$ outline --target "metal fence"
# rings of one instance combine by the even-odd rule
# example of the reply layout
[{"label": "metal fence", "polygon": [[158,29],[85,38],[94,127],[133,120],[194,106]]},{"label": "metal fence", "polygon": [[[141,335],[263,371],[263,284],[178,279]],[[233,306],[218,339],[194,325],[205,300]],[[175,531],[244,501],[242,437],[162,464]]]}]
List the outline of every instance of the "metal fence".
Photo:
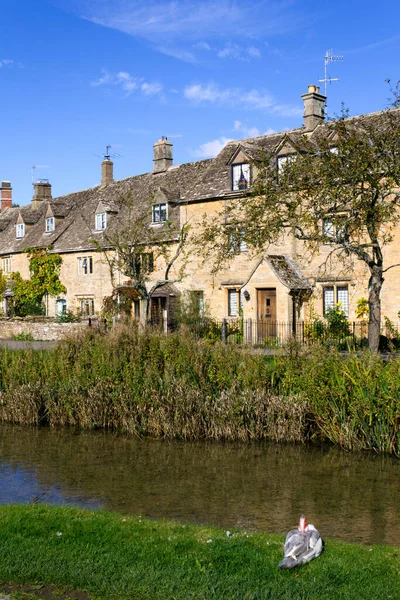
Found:
[{"label": "metal fence", "polygon": [[[368,327],[367,322],[349,322],[330,324],[323,319],[318,319],[311,322],[298,321],[294,322],[288,322],[246,319],[226,319],[218,320],[207,318],[175,323],[175,328],[180,326],[187,327],[196,337],[208,339],[212,341],[221,340],[227,343],[258,345],[266,347],[281,347],[291,340],[295,340],[302,345],[311,345],[315,343],[324,343],[338,346],[342,348],[351,347],[367,347]],[[400,330],[399,325],[391,324],[389,329],[385,323],[380,331],[387,346],[400,347]]]}]

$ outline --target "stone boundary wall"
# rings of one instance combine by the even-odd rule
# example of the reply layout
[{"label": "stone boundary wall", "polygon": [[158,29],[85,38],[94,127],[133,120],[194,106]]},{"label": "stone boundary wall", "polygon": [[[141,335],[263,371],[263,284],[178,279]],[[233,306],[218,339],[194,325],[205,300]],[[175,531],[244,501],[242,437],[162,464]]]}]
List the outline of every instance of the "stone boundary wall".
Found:
[{"label": "stone boundary wall", "polygon": [[40,322],[34,321],[16,320],[0,319],[0,339],[4,339],[8,340],[19,334],[30,334],[34,340],[38,340],[55,341],[65,339],[65,337],[76,332],[81,331],[88,328],[88,321],[84,321],[72,323],[58,323],[50,321],[44,321]]}]

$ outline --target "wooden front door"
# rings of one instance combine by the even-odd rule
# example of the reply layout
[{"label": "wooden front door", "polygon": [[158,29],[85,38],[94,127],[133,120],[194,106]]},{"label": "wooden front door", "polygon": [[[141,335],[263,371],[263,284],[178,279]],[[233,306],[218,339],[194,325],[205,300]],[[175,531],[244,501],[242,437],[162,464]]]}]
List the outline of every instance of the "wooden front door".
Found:
[{"label": "wooden front door", "polygon": [[257,307],[258,337],[260,344],[264,340],[276,337],[276,331],[277,327],[276,320],[276,288],[268,288],[266,289],[257,289]]}]

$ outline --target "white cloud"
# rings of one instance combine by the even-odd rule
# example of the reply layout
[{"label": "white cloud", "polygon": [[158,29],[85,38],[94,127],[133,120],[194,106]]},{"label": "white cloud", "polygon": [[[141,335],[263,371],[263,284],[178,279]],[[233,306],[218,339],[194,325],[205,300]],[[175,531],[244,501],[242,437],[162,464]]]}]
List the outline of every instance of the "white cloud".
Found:
[{"label": "white cloud", "polygon": [[233,141],[231,138],[227,138],[223,136],[223,137],[201,144],[198,149],[192,151],[193,155],[199,158],[209,158],[217,156],[224,147],[228,142]]},{"label": "white cloud", "polygon": [[206,85],[194,84],[185,87],[184,92],[184,97],[189,100],[197,104],[210,103],[233,106],[239,105],[247,109],[252,109],[263,110],[267,112],[284,116],[298,116],[302,114],[302,108],[295,106],[278,104],[272,96],[267,92],[253,89],[248,91],[238,88],[220,88],[215,84],[211,83]]},{"label": "white cloud", "polygon": [[91,86],[97,87],[98,86],[117,86],[126,92],[126,95],[129,95],[136,90],[140,91],[143,95],[148,96],[160,95],[163,89],[162,84],[155,82],[146,82],[143,78],[133,77],[127,72],[122,71],[115,73],[111,73],[104,68],[102,71],[102,76],[98,79],[91,82]]},{"label": "white cloud", "polygon": [[[192,50],[204,51],[214,40],[249,39],[286,34],[291,31],[303,27],[309,23],[311,17],[301,4],[292,0],[259,0],[255,3],[250,0],[177,0],[168,1],[160,0],[70,0],[51,0],[64,9],[66,4],[83,18],[101,26],[115,29],[133,36],[148,39],[159,51],[175,56],[180,59],[192,61],[195,59]],[[249,57],[258,56],[258,50],[251,46],[246,50]],[[315,9],[312,16],[315,20]],[[196,48],[196,43],[201,44]]]},{"label": "white cloud", "polygon": [[0,60],[0,68],[7,66],[10,66],[14,64],[14,61],[9,59],[2,59],[4,60]]},{"label": "white cloud", "polygon": [[231,43],[217,53],[217,57],[224,59],[230,59],[239,60],[247,62],[252,58],[260,58],[261,54],[260,50],[253,46],[249,47],[242,47],[236,44]]},{"label": "white cloud", "polygon": [[235,120],[233,129],[247,138],[257,137],[262,135],[266,135],[276,133],[276,130],[269,128],[265,131],[261,131],[256,127],[250,127],[238,120]]}]

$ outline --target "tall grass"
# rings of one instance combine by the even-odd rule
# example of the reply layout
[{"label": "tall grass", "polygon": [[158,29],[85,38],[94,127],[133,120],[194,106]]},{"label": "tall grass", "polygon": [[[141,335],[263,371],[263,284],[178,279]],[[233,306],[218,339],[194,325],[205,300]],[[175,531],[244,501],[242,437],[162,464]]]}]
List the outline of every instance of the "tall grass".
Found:
[{"label": "tall grass", "polygon": [[55,351],[43,352],[25,351],[3,352],[0,356],[0,379],[2,386],[0,397],[0,420],[28,424],[48,424],[52,427],[70,425],[85,428],[99,428],[123,430],[139,435],[163,438],[233,440],[263,439],[300,441],[304,438],[306,404],[288,396],[279,398],[265,388],[269,366],[262,358],[242,353],[239,349],[190,339],[187,335],[175,334],[167,337],[152,331],[140,336],[134,327],[122,327],[108,336],[92,332],[70,340]]},{"label": "tall grass", "polygon": [[273,358],[255,354],[233,346],[193,339],[185,332],[167,336],[151,331],[141,334],[132,326],[124,326],[107,335],[91,331],[69,340],[54,351],[3,351],[0,355],[0,420],[19,423],[124,430],[140,436],[187,439],[303,441],[312,438],[330,441],[346,449],[373,449],[378,452],[400,453],[400,359],[385,361],[371,354],[342,356],[334,349],[314,347],[304,353],[295,347]]}]

